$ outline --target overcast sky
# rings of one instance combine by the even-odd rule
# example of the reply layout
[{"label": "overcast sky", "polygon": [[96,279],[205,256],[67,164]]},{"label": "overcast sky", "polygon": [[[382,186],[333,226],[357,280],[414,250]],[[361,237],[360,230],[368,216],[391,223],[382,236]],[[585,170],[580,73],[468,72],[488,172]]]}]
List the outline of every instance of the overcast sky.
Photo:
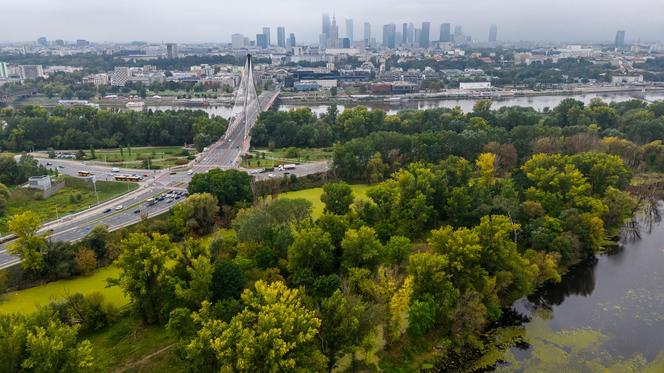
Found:
[{"label": "overcast sky", "polygon": [[232,33],[241,33],[254,39],[264,25],[273,28],[272,39],[276,39],[276,27],[284,25],[287,33],[294,32],[299,42],[316,42],[321,29],[321,13],[326,12],[336,15],[342,36],[346,18],[354,19],[356,40],[361,36],[363,22],[371,22],[374,36],[380,39],[383,24],[430,21],[432,25],[432,40],[438,40],[439,23],[446,22],[463,26],[465,33],[478,40],[487,40],[490,23],[498,24],[499,39],[508,41],[527,40],[567,41],[588,40],[613,40],[616,29],[626,29],[628,40],[664,40],[664,0],[376,0],[90,0],[0,0],[0,41],[26,41],[45,36],[49,39],[108,41],[119,41],[228,42]]}]

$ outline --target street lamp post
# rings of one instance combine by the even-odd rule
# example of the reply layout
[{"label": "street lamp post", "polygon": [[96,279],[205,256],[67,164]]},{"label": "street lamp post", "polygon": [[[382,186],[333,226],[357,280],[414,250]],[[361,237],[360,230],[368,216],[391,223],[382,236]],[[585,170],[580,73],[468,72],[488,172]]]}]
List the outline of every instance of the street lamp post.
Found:
[{"label": "street lamp post", "polygon": [[99,198],[96,187],[96,178],[94,175],[92,178],[94,192],[96,197],[97,205],[100,203]]}]

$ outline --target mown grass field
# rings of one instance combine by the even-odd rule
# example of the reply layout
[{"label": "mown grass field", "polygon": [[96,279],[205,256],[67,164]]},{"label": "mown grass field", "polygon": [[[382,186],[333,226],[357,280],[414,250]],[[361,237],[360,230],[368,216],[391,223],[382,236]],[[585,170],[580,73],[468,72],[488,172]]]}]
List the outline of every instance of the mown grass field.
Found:
[{"label": "mown grass field", "polygon": [[[306,199],[312,203],[312,217],[317,218],[323,214],[324,204],[321,202],[320,197],[323,192],[323,188],[313,188],[304,190],[280,194],[278,198],[302,199]],[[366,192],[370,189],[370,185],[358,184],[356,185],[351,185],[353,192],[355,198],[368,199]]]},{"label": "mown grass field", "polygon": [[290,163],[303,163],[331,159],[332,157],[332,148],[293,148],[290,150],[286,148],[278,149],[270,151],[266,148],[255,148],[250,151],[252,159],[246,159],[242,162],[242,166],[246,168],[257,168],[272,167],[279,164]]},{"label": "mown grass field", "polygon": [[[43,222],[53,221],[59,217],[87,209],[92,206],[97,204],[97,199],[91,184],[81,179],[70,177],[65,177],[65,187],[46,199],[37,198],[38,193],[32,190],[17,188],[11,190],[11,195],[6,208],[6,214],[0,218],[0,234],[7,233],[6,221],[13,215],[29,210],[37,214]],[[96,181],[99,202],[107,201],[137,188],[138,184],[106,181]]]},{"label": "mown grass field", "polygon": [[103,149],[95,150],[96,159],[91,159],[91,154],[90,150],[86,150],[86,160],[93,163],[106,165],[116,167],[140,169],[144,168],[144,161],[149,159],[150,167],[154,169],[165,168],[188,163],[187,157],[194,154],[194,152],[179,146],[174,146],[170,147],[149,147],[114,149]]},{"label": "mown grass field", "polygon": [[122,291],[119,287],[106,287],[106,279],[118,276],[120,270],[113,266],[100,269],[89,276],[84,276],[69,280],[61,280],[36,287],[0,295],[0,313],[18,313],[27,314],[34,311],[40,306],[46,305],[51,302],[61,299],[67,295],[71,295],[76,293],[89,294],[95,292],[100,292],[110,304],[120,307],[126,305],[130,301],[124,295]]}]

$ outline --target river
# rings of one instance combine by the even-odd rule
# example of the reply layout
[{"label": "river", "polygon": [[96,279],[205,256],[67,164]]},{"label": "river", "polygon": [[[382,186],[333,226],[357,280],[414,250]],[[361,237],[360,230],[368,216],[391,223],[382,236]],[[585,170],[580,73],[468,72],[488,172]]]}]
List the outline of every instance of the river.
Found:
[{"label": "river", "polygon": [[[517,97],[501,100],[493,100],[492,109],[498,109],[502,107],[517,106],[532,107],[540,112],[547,107],[552,108],[556,106],[563,100],[571,97],[588,104],[595,98],[600,98],[607,102],[620,102],[638,98],[644,99],[648,101],[664,100],[664,92],[650,93],[643,95],[637,91],[630,93],[592,94],[569,96],[564,95],[554,96],[545,96]],[[386,103],[370,103],[364,106],[383,110],[390,114],[396,114],[399,110],[410,109],[422,110],[436,108],[453,108],[458,106],[465,112],[472,111],[474,104],[478,101],[475,99],[464,99],[460,100],[411,101],[392,104]],[[314,113],[321,114],[326,112],[330,105],[292,105],[284,104],[279,107],[279,110],[286,111],[297,108],[309,107]],[[337,105],[340,112],[345,109],[345,105]]]},{"label": "river", "polygon": [[499,331],[512,337],[518,335],[525,342],[503,351],[498,360],[503,361],[494,368],[502,372],[664,372],[664,245],[664,223],[653,223],[651,232],[642,232],[641,240],[622,242],[621,248],[611,253],[599,255],[596,260],[576,266],[563,279],[561,283],[548,285],[531,296],[516,303],[512,310],[529,320],[517,327],[505,328]]},{"label": "river", "polygon": [[[561,95],[557,96],[516,97],[503,100],[494,100],[492,106],[495,110],[502,107],[517,106],[532,107],[539,111],[547,107],[552,108],[558,105],[562,100],[572,97],[588,104],[594,98],[600,98],[607,102],[620,102],[638,98],[644,99],[648,101],[664,100],[664,92],[642,94],[638,92],[629,92],[627,93],[593,94],[570,96]],[[385,111],[389,114],[396,114],[399,110],[410,109],[453,108],[458,106],[466,112],[472,111],[473,107],[477,100],[472,99],[456,100],[411,101],[392,104],[384,103],[368,103],[360,106],[366,106],[372,109],[380,109]],[[189,109],[206,111],[209,115],[220,116],[228,119],[234,114],[231,106],[213,106],[198,108],[177,107],[169,106],[148,106],[147,109],[158,110],[178,110]],[[330,105],[299,105],[283,104],[279,106],[280,112],[298,108],[310,108],[314,113],[319,114],[325,113]],[[338,105],[339,112],[345,111],[346,105]]]}]

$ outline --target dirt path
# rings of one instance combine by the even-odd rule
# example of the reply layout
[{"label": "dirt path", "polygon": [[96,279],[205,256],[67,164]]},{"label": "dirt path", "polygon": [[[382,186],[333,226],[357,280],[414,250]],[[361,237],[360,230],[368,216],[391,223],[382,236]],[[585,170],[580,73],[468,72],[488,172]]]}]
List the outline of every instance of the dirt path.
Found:
[{"label": "dirt path", "polygon": [[132,368],[134,368],[147,362],[154,357],[170,350],[175,344],[171,344],[163,348],[154,352],[144,356],[138,360],[127,362],[121,367],[114,370],[113,373],[121,373],[126,371]]}]

